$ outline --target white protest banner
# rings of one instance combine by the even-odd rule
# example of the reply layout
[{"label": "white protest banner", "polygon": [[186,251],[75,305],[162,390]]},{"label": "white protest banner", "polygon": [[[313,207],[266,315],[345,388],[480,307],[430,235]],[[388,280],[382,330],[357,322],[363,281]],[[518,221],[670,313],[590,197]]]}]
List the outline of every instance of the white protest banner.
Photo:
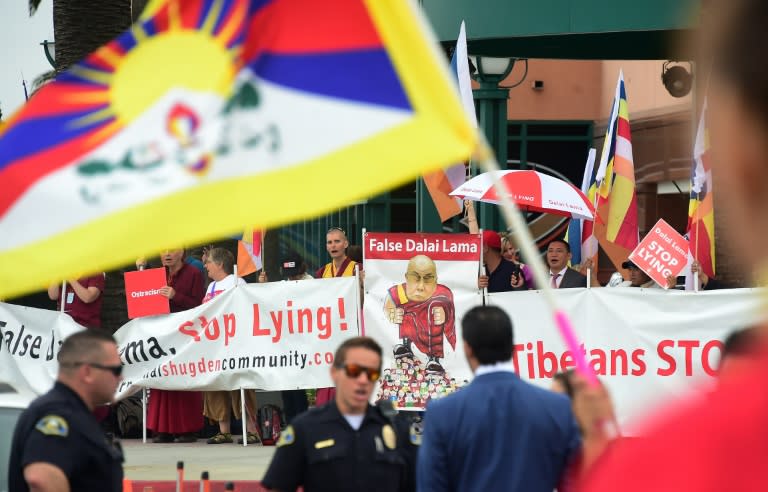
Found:
[{"label": "white protest banner", "polygon": [[[242,386],[269,390],[329,386],[328,374],[336,346],[346,337],[358,334],[355,310],[349,307],[358,291],[354,278],[346,278],[253,284],[237,288],[196,309],[171,315],[134,320],[118,331],[128,385],[121,387],[119,397],[140,386],[174,389],[235,388]],[[588,360],[611,393],[622,431],[632,433],[638,417],[713,380],[724,337],[730,332],[759,323],[765,289],[716,290],[697,293],[626,288],[560,289],[554,293],[571,316]],[[41,394],[51,388],[57,372],[56,355],[62,339],[83,328],[63,313],[0,303],[0,382],[6,382],[26,393]],[[564,346],[539,291],[489,293],[488,302],[504,309],[513,320],[516,349],[513,362],[520,377],[547,388],[554,373],[573,366],[573,360]],[[380,278],[366,300],[366,328],[378,341],[387,336],[385,356],[391,386],[400,381],[397,397],[408,383],[411,405],[415,404],[414,391],[424,383],[429,398],[429,376],[418,378],[425,371],[392,370],[392,348],[399,344],[398,326],[383,322],[383,300],[372,301],[392,283]],[[459,324],[465,308],[456,301],[456,349],[444,341],[445,358],[439,361],[459,381],[470,377],[469,369],[460,372],[464,359]],[[169,372],[168,376],[143,377],[146,373],[158,368]],[[462,298],[461,289],[451,285],[455,300]],[[259,323],[254,326],[254,305],[259,305]],[[468,297],[467,307],[479,304],[479,297]],[[338,298],[344,299],[344,321],[340,315]],[[426,359],[416,347],[412,349],[418,359]],[[414,389],[409,377],[415,374],[418,387]],[[379,260],[366,260],[366,271]],[[308,319],[313,318],[312,333],[308,332]],[[202,329],[200,316],[210,323]],[[370,308],[376,301],[380,310]]]},{"label": "white protest banner", "polygon": [[374,396],[391,400],[404,409],[423,409],[429,399],[449,393],[472,377],[461,347],[460,319],[467,310],[483,302],[477,287],[477,280],[480,256],[480,235],[451,234],[366,233],[364,237],[365,293],[364,313],[366,334],[377,340],[384,348],[382,381]]},{"label": "white protest banner", "polygon": [[630,255],[629,259],[659,285],[666,289],[668,288],[667,277],[679,275],[686,266],[689,247],[687,240],[661,218]]},{"label": "white protest banner", "polygon": [[[201,306],[187,311],[132,320],[115,333],[124,368],[122,380],[116,397],[123,397],[142,387],[166,389],[236,389],[241,387],[265,390],[280,390],[331,386],[329,372],[336,348],[346,338],[359,335],[357,278],[341,278],[250,284],[232,289]],[[22,391],[40,394],[51,388],[57,372],[56,356],[62,339],[83,328],[63,313],[0,303],[0,381],[7,382]]]},{"label": "white protest banner", "polygon": [[132,392],[139,387],[166,389],[221,389],[252,388],[262,390],[280,390],[331,386],[329,371],[335,350],[342,341],[358,334],[358,297],[357,279],[353,277],[315,280],[288,281],[238,286],[193,309],[164,316],[135,319],[125,325],[115,334],[124,366],[124,380],[118,389],[118,396]]},{"label": "white protest banner", "polygon": [[48,391],[52,386],[58,370],[57,356],[59,347],[64,339],[71,334],[84,329],[68,315],[57,311],[39,309],[0,303],[0,382],[8,383],[21,393],[40,394]]},{"label": "white protest banner", "polygon": [[[559,302],[572,316],[573,323],[587,360],[610,391],[622,431],[632,434],[638,419],[652,409],[688,394],[695,388],[706,388],[715,376],[722,348],[722,341],[730,332],[754,325],[761,319],[759,310],[766,292],[761,289],[720,290],[698,293],[626,288],[596,288],[592,289],[565,289],[554,292]],[[573,358],[560,337],[540,293],[536,291],[488,294],[488,302],[506,310],[513,322],[515,349],[513,363],[519,375],[533,383],[548,388],[554,373],[575,367]]]}]

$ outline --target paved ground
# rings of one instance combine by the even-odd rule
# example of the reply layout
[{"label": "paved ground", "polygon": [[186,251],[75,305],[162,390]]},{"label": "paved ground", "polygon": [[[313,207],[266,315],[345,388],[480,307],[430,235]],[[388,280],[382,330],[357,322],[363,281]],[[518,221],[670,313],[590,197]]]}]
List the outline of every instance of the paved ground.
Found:
[{"label": "paved ground", "polygon": [[191,444],[155,444],[149,441],[145,444],[139,439],[122,440],[125,457],[124,471],[126,478],[137,480],[176,480],[176,462],[185,461],[185,479],[190,480],[199,479],[202,471],[208,471],[213,480],[261,480],[275,450],[275,446],[250,445],[246,447],[234,444],[207,445],[203,439]]}]

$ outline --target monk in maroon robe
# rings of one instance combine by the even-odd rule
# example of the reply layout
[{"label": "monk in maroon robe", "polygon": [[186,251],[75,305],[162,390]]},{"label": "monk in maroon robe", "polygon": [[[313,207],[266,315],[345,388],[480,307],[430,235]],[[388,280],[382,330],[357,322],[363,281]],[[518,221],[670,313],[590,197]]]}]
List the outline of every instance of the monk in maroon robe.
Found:
[{"label": "monk in maroon robe", "polygon": [[[196,433],[203,427],[203,419],[202,415],[203,405],[202,393],[198,391],[175,391],[151,389],[147,410],[147,428],[156,433],[152,441],[157,443],[178,442],[196,442]],[[184,249],[165,251],[161,256],[161,261],[167,272],[167,285],[160,289],[160,294],[168,298],[171,312],[178,312],[190,309],[200,305],[205,293],[204,279],[199,269],[184,262]]]}]

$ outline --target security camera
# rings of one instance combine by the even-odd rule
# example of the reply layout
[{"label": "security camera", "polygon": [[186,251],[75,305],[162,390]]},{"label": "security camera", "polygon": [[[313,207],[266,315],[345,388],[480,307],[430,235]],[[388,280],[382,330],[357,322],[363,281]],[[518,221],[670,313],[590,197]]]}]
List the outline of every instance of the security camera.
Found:
[{"label": "security camera", "polygon": [[664,62],[661,78],[665,87],[671,96],[678,98],[686,96],[690,91],[692,87],[692,82],[693,78],[692,74],[681,65],[669,66],[671,61]]}]

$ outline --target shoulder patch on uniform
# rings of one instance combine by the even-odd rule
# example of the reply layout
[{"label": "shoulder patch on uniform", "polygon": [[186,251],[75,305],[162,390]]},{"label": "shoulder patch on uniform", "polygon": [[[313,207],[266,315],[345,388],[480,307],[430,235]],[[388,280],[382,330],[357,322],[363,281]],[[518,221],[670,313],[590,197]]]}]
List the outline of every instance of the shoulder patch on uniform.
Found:
[{"label": "shoulder patch on uniform", "polygon": [[41,418],[37,423],[35,427],[38,431],[45,435],[64,437],[68,437],[69,427],[67,421],[61,416],[49,414]]},{"label": "shoulder patch on uniform", "polygon": [[420,446],[422,441],[422,422],[415,422],[410,425],[410,432],[409,430],[411,444],[416,446]]},{"label": "shoulder patch on uniform", "polygon": [[293,444],[295,441],[295,434],[293,426],[289,425],[281,434],[276,444],[277,447],[280,447]]}]

